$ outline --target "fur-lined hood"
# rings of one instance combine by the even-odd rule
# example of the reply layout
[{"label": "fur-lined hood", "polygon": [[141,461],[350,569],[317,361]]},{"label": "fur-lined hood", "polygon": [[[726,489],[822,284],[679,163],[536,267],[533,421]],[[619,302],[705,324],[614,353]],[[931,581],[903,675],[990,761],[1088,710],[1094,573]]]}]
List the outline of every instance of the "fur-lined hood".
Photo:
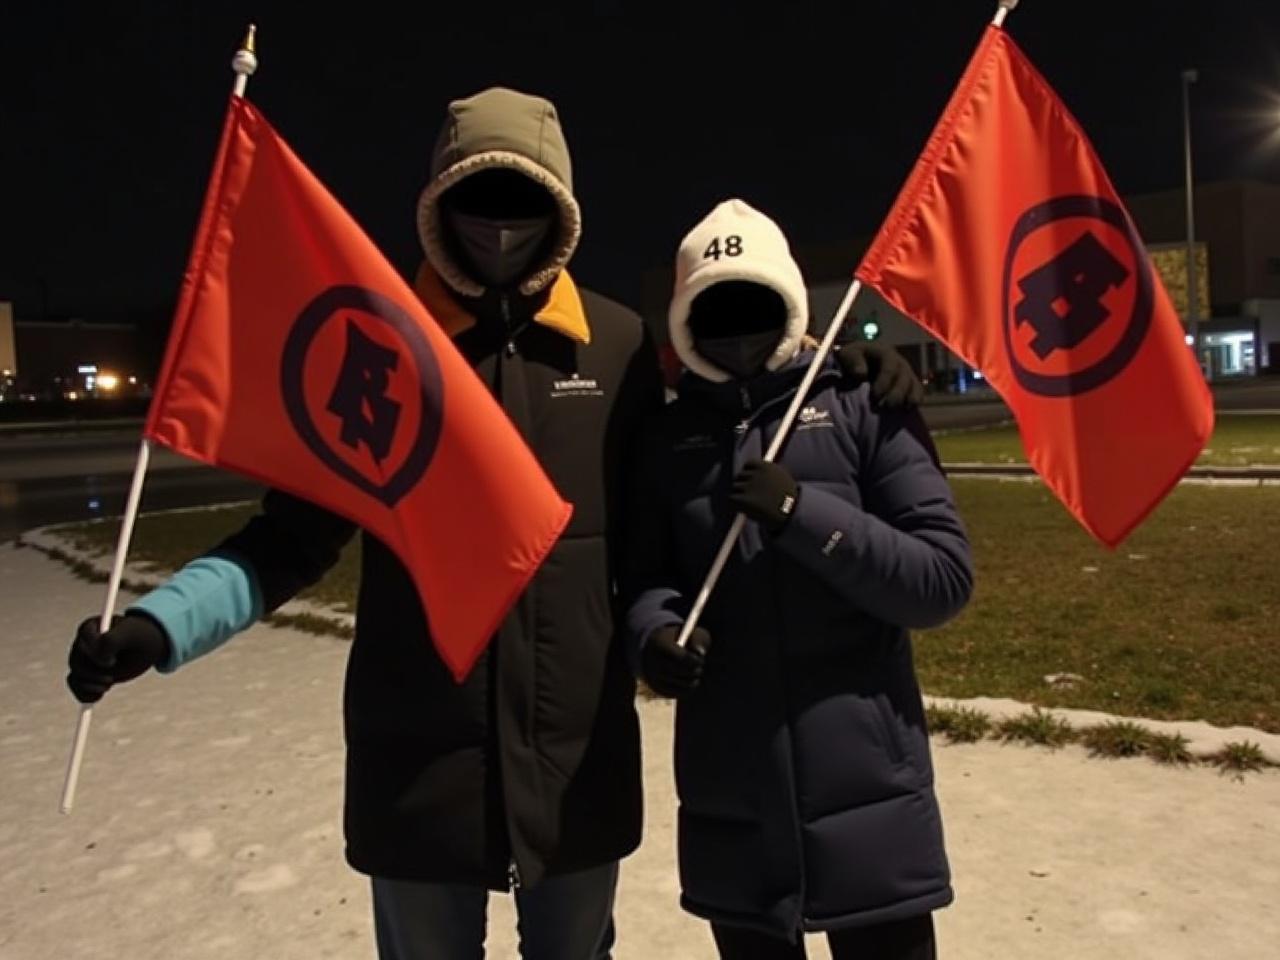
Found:
[{"label": "fur-lined hood", "polygon": [[451,103],[434,151],[430,181],[419,198],[417,218],[419,236],[428,262],[445,282],[462,296],[477,297],[484,293],[484,287],[469,277],[459,266],[445,245],[439,200],[443,193],[466,177],[485,169],[501,168],[516,169],[544,187],[555,200],[559,214],[557,236],[549,253],[520,284],[520,292],[530,296],[548,287],[570,260],[581,235],[581,212],[572,193],[572,173],[569,152],[554,105],[547,100],[497,86]]}]

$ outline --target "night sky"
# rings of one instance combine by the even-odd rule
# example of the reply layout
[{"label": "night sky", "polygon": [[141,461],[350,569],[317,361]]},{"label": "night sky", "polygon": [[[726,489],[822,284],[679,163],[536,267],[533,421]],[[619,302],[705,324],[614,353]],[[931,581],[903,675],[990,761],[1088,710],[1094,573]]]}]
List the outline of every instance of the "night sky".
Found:
[{"label": "night sky", "polygon": [[[180,281],[231,83],[229,60],[249,20],[258,22],[260,67],[248,95],[403,272],[411,271],[419,257],[413,212],[446,101],[498,83],[548,96],[558,104],[569,139],[586,230],[573,270],[584,284],[636,305],[643,271],[668,264],[680,236],[720,198],[740,195],[778,219],[796,243],[838,243],[876,230],[996,6],[993,0],[841,4],[837,7],[774,3],[771,15],[744,14],[728,3],[655,4],[618,0],[565,4],[414,3],[394,15],[389,4],[341,4],[330,14],[318,4],[168,3],[25,3],[0,17],[0,299],[16,300],[19,318],[74,314],[99,319],[168,315]],[[1181,69],[1198,67],[1193,119],[1197,180],[1247,176],[1280,183],[1280,4],[1272,0],[1201,2],[1025,0],[1007,23],[1011,33],[1083,123],[1122,194],[1182,185]]]}]

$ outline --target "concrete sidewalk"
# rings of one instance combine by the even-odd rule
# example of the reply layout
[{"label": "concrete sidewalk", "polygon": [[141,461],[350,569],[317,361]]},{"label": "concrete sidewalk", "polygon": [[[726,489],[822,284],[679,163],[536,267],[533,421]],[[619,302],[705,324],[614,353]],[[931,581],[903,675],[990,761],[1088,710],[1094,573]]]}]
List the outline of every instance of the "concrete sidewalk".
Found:
[{"label": "concrete sidewalk", "polygon": [[[56,808],[77,709],[63,685],[66,644],[76,623],[101,605],[102,587],[81,582],[36,551],[0,547],[0,959],[5,960],[171,960],[372,957],[367,884],[342,863],[340,687],[347,647],[340,641],[260,627],[172,677],[148,676],[108,697],[96,712],[76,811],[62,818]],[[991,743],[949,748],[934,745],[958,900],[937,918],[943,957],[950,960],[1270,958],[1280,937],[1280,830],[1280,774],[1267,773],[1238,782],[1203,768],[1170,771],[1145,761],[1093,761],[1074,748],[1056,754]],[[641,704],[646,746],[647,825],[644,846],[624,864],[618,907],[618,960],[714,958],[706,928],[677,908],[669,747],[672,711],[665,702]],[[489,957],[515,957],[511,900],[495,895],[491,907]],[[816,940],[810,956],[827,956]]]}]

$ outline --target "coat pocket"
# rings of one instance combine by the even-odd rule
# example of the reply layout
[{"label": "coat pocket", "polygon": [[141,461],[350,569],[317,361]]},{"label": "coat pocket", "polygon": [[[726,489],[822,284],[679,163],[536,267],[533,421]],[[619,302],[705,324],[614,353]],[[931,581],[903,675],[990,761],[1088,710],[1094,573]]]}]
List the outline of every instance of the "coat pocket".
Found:
[{"label": "coat pocket", "polygon": [[877,693],[869,698],[880,732],[882,744],[893,763],[900,764],[906,760],[906,753],[899,727],[899,723],[885,694]]}]

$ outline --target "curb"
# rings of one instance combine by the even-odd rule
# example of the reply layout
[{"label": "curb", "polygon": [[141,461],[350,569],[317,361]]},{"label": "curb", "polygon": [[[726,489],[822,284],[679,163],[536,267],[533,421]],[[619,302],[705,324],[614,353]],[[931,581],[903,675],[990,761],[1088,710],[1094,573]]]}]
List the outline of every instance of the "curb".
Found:
[{"label": "curb", "polygon": [[[1157,734],[1180,735],[1189,740],[1188,749],[1197,756],[1216,753],[1229,743],[1246,740],[1257,744],[1271,763],[1280,762],[1280,735],[1245,726],[1220,727],[1201,720],[1167,721],[1112,714],[1088,709],[1038,707],[1041,711],[1068,721],[1074,727],[1087,727],[1116,722],[1131,722]],[[926,706],[938,708],[969,708],[985,714],[994,722],[1028,713],[1036,709],[1036,705],[1005,698],[980,697],[963,699],[926,695],[924,699]]]},{"label": "curb", "polygon": [[7,435],[32,435],[69,434],[89,432],[101,432],[137,428],[140,438],[142,426],[145,422],[143,418],[106,418],[101,420],[38,421],[23,422],[0,423],[0,437]]},{"label": "curb", "polygon": [[[1260,465],[1245,467],[1192,467],[1182,479],[1230,481],[1257,481],[1280,480],[1280,465]],[[950,475],[1013,477],[1029,477],[1038,476],[1030,464],[1020,463],[995,464],[987,462],[960,461],[943,463],[943,469]]]},{"label": "curb", "polygon": [[[76,549],[58,532],[67,526],[82,526],[82,520],[67,524],[55,524],[26,531],[12,541],[14,546],[34,549],[53,559],[66,564],[78,574],[105,582],[111,574],[111,556]],[[292,621],[304,621],[321,627],[323,631],[311,630],[350,640],[354,629],[355,615],[305,600],[291,600],[264,618],[264,622],[277,626],[297,626]],[[159,574],[145,565],[126,563],[121,585],[123,590],[136,594],[143,594],[160,586],[169,579],[169,574]],[[149,512],[148,516],[189,513],[225,509],[243,504],[228,504]],[[89,523],[106,522],[100,519]]]}]

